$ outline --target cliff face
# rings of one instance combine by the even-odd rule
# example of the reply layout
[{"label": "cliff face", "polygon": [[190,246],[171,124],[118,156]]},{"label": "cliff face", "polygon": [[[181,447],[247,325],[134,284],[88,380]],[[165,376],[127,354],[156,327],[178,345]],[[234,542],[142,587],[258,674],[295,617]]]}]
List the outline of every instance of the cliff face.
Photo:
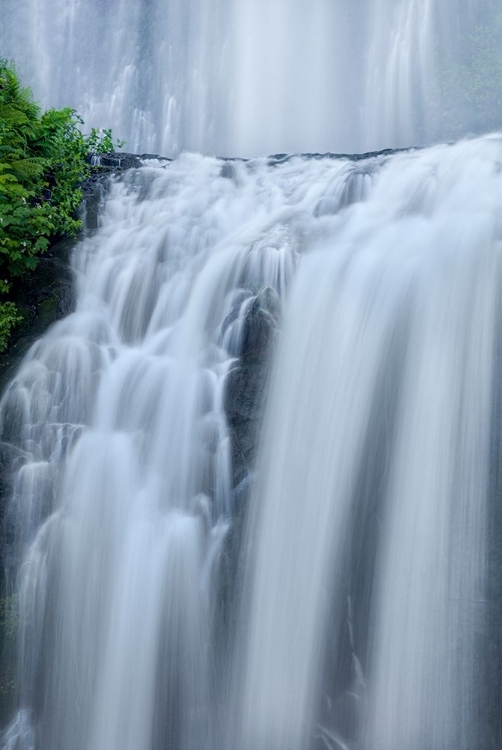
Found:
[{"label": "cliff face", "polygon": [[47,254],[41,257],[39,265],[31,275],[27,276],[22,285],[18,288],[15,300],[23,316],[23,322],[13,331],[7,351],[0,355],[0,390],[4,388],[14,369],[19,363],[29,347],[50,325],[70,313],[74,305],[74,297],[72,285],[72,274],[68,263],[71,250],[75,241],[63,240],[54,245]]}]

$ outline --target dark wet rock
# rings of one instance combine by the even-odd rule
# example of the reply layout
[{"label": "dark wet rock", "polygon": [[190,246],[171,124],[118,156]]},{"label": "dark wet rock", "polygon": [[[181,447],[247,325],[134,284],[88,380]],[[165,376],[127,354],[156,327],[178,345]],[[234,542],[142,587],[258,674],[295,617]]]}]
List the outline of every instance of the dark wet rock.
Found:
[{"label": "dark wet rock", "polygon": [[[0,530],[0,538],[2,542],[0,545],[0,566],[3,570],[4,561],[4,557],[6,550],[6,542],[12,541],[8,532],[10,531],[5,528],[5,515],[7,498],[10,497],[12,487],[11,478],[12,474],[11,469],[15,462],[24,461],[24,456],[20,449],[5,442],[0,442],[0,518],[3,521]],[[1,583],[0,585],[0,593],[1,591]]]},{"label": "dark wet rock", "polygon": [[258,299],[256,299],[245,317],[243,334],[241,355],[244,357],[263,355],[269,348],[275,333],[275,320],[267,311],[262,309]]},{"label": "dark wet rock", "polygon": [[91,157],[91,163],[95,166],[121,170],[124,169],[137,168],[142,166],[141,157],[137,155],[121,152],[97,155]]},{"label": "dark wet rock", "polygon": [[[156,154],[143,153],[140,157],[140,159],[145,160],[156,160],[168,163],[172,161],[172,159],[171,158]],[[128,155],[131,156],[135,156],[133,155]]]},{"label": "dark wet rock", "polygon": [[145,166],[144,161],[155,160],[168,163],[172,161],[170,158],[155,154],[144,153],[140,155],[119,151],[114,153],[102,154],[90,154],[87,161],[94,167],[102,171],[120,171],[139,168]]},{"label": "dark wet rock", "polygon": [[15,292],[12,299],[17,305],[23,317],[22,323],[13,331],[7,351],[0,355],[0,390],[3,391],[9,377],[28,349],[43,333],[53,323],[69,314],[74,308],[75,302],[72,272],[68,264],[69,256],[75,241],[64,240],[51,247],[50,251],[41,258],[37,269],[25,279]]},{"label": "dark wet rock", "polygon": [[271,348],[276,333],[280,312],[280,303],[277,293],[272,288],[268,287],[259,291],[253,303],[245,315],[240,356],[244,358],[249,357],[264,357]]},{"label": "dark wet rock", "polygon": [[220,176],[227,179],[234,180],[235,178],[235,166],[230,162],[225,162],[222,167],[220,172]]},{"label": "dark wet rock", "polygon": [[317,160],[326,159],[341,160],[353,162],[365,161],[372,159],[385,159],[397,153],[413,152],[426,147],[424,146],[416,146],[418,147],[391,149],[386,149],[368,152],[352,154],[328,152],[278,154],[272,155],[268,157],[267,162],[269,166],[277,166],[296,158],[301,158],[307,160]]},{"label": "dark wet rock", "polygon": [[228,375],[225,402],[225,409],[230,430],[232,443],[233,483],[235,492],[253,469],[259,431],[263,414],[268,382],[270,357],[272,346],[277,334],[280,306],[278,295],[273,289],[267,287],[258,291],[252,304],[246,313],[242,335],[240,358],[235,367]]},{"label": "dark wet rock", "polygon": [[260,359],[255,360],[245,358],[240,365],[230,372],[228,378],[226,400],[225,405],[228,418],[231,424],[241,420],[256,421],[262,415],[264,390],[266,383],[266,376],[264,364]]},{"label": "dark wet rock", "polygon": [[[16,649],[16,634],[18,626],[18,599],[17,595],[5,596],[5,592],[0,592],[0,657],[1,661],[0,682],[0,721],[3,725],[12,715],[15,706],[16,690],[16,680],[15,673],[16,663],[15,659]],[[2,747],[9,747],[9,745],[2,745]]]},{"label": "dark wet rock", "polygon": [[117,170],[103,170],[99,169],[92,172],[90,176],[86,179],[82,186],[83,199],[81,209],[81,215],[85,226],[86,232],[92,232],[98,229],[100,212],[110,187],[110,176],[114,174]]},{"label": "dark wet rock", "polygon": [[268,376],[268,368],[261,358],[254,359],[246,358],[228,376],[225,407],[232,440],[233,483],[236,488],[246,477],[253,468],[259,426],[263,412]]},{"label": "dark wet rock", "polygon": [[[87,161],[96,168],[96,172],[107,173],[114,173],[144,167],[146,162],[153,160],[164,162],[167,166],[172,162],[173,158],[157,154],[144,153],[140,155],[121,151],[105,154],[89,154]],[[292,159],[317,160],[323,159],[342,160],[350,162],[362,162],[376,159],[383,160],[397,153],[401,153],[420,150],[426,146],[417,146],[417,147],[394,149],[384,149],[379,151],[351,154],[329,152],[323,153],[280,153],[268,156],[266,160],[269,166],[276,166],[286,163]],[[235,179],[236,174],[235,165],[244,164],[252,171],[258,163],[262,163],[263,159],[248,159],[241,157],[219,156],[218,159],[222,164],[220,176],[229,179]]]}]

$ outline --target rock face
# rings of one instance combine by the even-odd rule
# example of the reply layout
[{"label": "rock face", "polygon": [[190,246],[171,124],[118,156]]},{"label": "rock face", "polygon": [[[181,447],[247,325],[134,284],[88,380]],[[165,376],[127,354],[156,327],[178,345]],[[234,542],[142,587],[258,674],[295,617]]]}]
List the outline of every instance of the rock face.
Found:
[{"label": "rock face", "polygon": [[254,455],[257,429],[262,411],[266,388],[267,372],[266,363],[260,358],[247,357],[229,374],[226,404],[228,420],[232,435],[232,453],[234,476],[234,487],[238,486],[251,470]]},{"label": "rock face", "polygon": [[240,358],[236,367],[229,373],[226,393],[225,408],[232,439],[233,481],[235,500],[242,492],[242,484],[250,475],[253,468],[259,429],[267,391],[271,347],[276,336],[279,313],[279,301],[276,292],[269,288],[264,288],[257,294],[244,319],[241,343]]},{"label": "rock face", "polygon": [[40,258],[40,263],[18,290],[14,299],[23,316],[23,322],[14,331],[7,351],[0,355],[0,392],[3,390],[13,370],[20,362],[30,345],[41,336],[48,326],[72,312],[75,301],[74,296],[72,272],[68,263],[69,255],[74,244],[73,240],[64,240],[51,247],[50,251]]},{"label": "rock face", "polygon": [[228,376],[225,403],[225,409],[231,437],[233,474],[233,487],[231,502],[233,520],[225,541],[225,547],[221,558],[219,576],[220,586],[216,619],[216,628],[221,644],[226,643],[229,630],[236,610],[238,578],[241,567],[240,562],[245,550],[243,542],[245,512],[252,489],[257,448],[268,388],[272,348],[277,337],[280,314],[280,303],[276,292],[268,287],[259,290],[244,316],[240,347],[236,354],[239,358]]},{"label": "rock face", "polygon": [[172,159],[155,154],[150,154],[146,153],[139,155],[120,151],[115,153],[90,155],[87,160],[94,166],[100,167],[101,173],[114,173],[118,171],[122,171],[133,168],[140,168],[150,161],[169,163]]}]

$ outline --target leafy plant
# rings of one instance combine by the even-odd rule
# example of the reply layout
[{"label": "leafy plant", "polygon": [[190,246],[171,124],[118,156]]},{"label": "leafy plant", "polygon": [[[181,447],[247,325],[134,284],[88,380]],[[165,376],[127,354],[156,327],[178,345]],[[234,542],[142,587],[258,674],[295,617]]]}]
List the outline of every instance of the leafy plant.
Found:
[{"label": "leafy plant", "polygon": [[22,318],[14,302],[6,302],[0,303],[0,351],[5,350],[9,340],[12,329],[16,327],[22,320]]},{"label": "leafy plant", "polygon": [[[20,280],[37,266],[40,256],[57,237],[75,236],[82,227],[75,213],[82,199],[81,185],[93,168],[88,163],[89,154],[109,153],[122,146],[123,142],[113,140],[112,130],[93,129],[87,136],[80,131],[84,121],[72,108],[54,109],[43,112],[33,98],[30,90],[22,86],[13,64],[0,59],[0,292],[5,297]],[[5,348],[10,330],[20,321],[12,301],[0,302],[0,352]]]},{"label": "leafy plant", "polygon": [[117,139],[114,143],[112,131],[111,129],[104,129],[100,130],[92,127],[91,132],[87,137],[86,140],[87,149],[89,154],[103,154],[114,153],[116,148],[121,148],[125,145],[125,141]]}]

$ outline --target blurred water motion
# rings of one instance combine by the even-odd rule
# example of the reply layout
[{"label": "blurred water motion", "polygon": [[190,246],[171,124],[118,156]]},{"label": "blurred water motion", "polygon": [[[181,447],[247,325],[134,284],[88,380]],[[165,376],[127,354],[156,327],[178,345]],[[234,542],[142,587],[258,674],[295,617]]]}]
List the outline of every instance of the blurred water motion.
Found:
[{"label": "blurred water motion", "polygon": [[[500,265],[502,258],[502,138],[495,137],[363,160],[311,158],[230,162],[188,154],[165,166],[145,166],[113,180],[100,212],[100,227],[74,249],[77,308],[34,345],[0,401],[2,440],[12,447],[12,495],[8,503],[6,547],[8,593],[19,593],[18,709],[0,742],[1,750],[299,750],[497,750],[500,733],[500,567],[494,568],[500,522],[498,469],[500,438]],[[258,386],[243,407],[250,420],[261,390],[268,391],[256,467],[237,462],[228,403],[231,378],[248,376],[265,349],[274,356],[269,387]],[[264,324],[250,355],[249,311]],[[247,502],[238,500],[243,485],[251,488]]]},{"label": "blurred water motion", "polygon": [[85,0],[1,0],[0,52],[17,63],[24,79],[45,106],[73,106],[82,114],[87,127],[112,127],[116,136],[126,140],[129,151],[161,153],[171,157],[184,150],[227,156],[251,156],[289,152],[356,152],[460,138],[468,132],[486,132],[500,127],[502,22],[498,0],[214,0]]}]

